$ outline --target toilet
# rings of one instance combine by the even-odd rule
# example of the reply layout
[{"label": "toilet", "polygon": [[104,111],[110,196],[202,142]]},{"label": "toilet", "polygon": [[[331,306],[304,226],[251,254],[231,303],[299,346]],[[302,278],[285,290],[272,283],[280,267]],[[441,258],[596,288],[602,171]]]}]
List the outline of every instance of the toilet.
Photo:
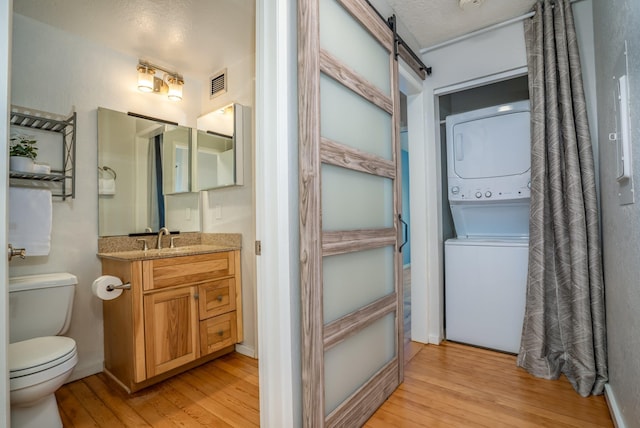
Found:
[{"label": "toilet", "polygon": [[74,293],[78,278],[68,273],[54,273],[9,278],[9,330],[10,336],[9,353],[11,424],[12,428],[60,428],[62,424],[54,393],[69,377],[78,361],[76,342],[71,338],[60,336],[66,332],[70,323]]}]

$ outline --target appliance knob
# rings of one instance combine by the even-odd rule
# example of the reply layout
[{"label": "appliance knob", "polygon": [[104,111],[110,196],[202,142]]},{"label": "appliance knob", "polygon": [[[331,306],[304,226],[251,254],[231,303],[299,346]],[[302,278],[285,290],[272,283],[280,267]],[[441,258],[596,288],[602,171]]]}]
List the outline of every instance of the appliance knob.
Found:
[{"label": "appliance knob", "polygon": [[527,185],[528,188],[531,189],[531,181],[529,181]]},{"label": "appliance knob", "polygon": [[476,192],[475,196],[477,197],[475,198],[480,198],[482,197],[482,193],[478,191],[479,192]]},{"label": "appliance knob", "polygon": [[460,189],[458,186],[453,186],[451,189],[451,193],[455,195],[457,195],[459,193]]},{"label": "appliance knob", "polygon": [[492,196],[492,192],[491,191],[487,191],[485,194],[485,197],[490,198]]}]

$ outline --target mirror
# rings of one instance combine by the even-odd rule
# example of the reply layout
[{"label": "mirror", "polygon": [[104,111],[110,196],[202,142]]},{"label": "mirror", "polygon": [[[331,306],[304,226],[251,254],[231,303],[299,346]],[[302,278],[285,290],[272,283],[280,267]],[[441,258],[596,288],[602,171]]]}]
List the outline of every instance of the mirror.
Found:
[{"label": "mirror", "polygon": [[144,117],[136,116],[99,107],[98,112],[99,236],[125,235],[150,231],[156,232],[163,226],[184,232],[200,230],[199,198],[197,193],[192,193],[192,129]]},{"label": "mirror", "polygon": [[[167,129],[161,134],[162,138],[161,142],[162,148],[162,163],[163,191],[165,195],[188,192],[190,191],[191,135],[191,129],[179,126],[174,129]],[[166,129],[171,125],[165,125]]]},{"label": "mirror", "polygon": [[235,166],[233,150],[233,137],[222,134],[218,134],[212,131],[207,131],[197,130],[197,177],[198,189],[203,190],[227,186],[235,184]]},{"label": "mirror", "polygon": [[250,137],[250,123],[249,108],[238,104],[232,104],[197,118],[197,130],[143,116],[123,113],[104,108],[98,110],[99,236],[113,236],[158,231],[160,227],[167,226],[171,231],[200,231],[199,191],[243,184],[243,146]]},{"label": "mirror", "polygon": [[208,190],[217,188],[243,184],[243,149],[244,141],[250,137],[250,127],[249,108],[238,104],[232,104],[201,116],[197,120],[197,129],[195,188],[199,190]]}]

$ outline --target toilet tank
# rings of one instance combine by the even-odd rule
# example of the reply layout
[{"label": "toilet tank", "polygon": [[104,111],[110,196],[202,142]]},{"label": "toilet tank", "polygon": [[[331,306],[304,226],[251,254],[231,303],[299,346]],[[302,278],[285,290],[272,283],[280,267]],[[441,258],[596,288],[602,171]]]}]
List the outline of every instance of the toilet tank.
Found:
[{"label": "toilet tank", "polygon": [[12,343],[37,337],[61,335],[66,332],[70,324],[75,286],[77,282],[76,276],[68,273],[52,273],[46,274],[9,277],[9,319],[10,343]]}]

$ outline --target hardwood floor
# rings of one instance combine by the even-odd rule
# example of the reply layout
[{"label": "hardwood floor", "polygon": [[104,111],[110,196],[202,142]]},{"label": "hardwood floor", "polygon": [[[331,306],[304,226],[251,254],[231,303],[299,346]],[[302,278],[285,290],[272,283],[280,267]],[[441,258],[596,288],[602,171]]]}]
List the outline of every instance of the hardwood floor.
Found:
[{"label": "hardwood floor", "polygon": [[[536,379],[515,366],[515,357],[490,351],[449,343],[438,346],[411,343],[405,356],[414,358],[405,366],[405,381],[372,417],[365,427],[609,427],[613,426],[603,397],[582,398],[574,392],[567,380],[551,381]],[[130,396],[113,384],[101,373],[63,386],[56,394],[64,427],[250,427],[259,426],[258,369],[257,360],[233,353]]]},{"label": "hardwood floor", "polygon": [[614,427],[603,396],[583,398],[576,393],[565,378],[555,381],[537,379],[515,366],[515,356],[451,343],[445,343],[439,346],[425,345],[405,367],[405,381],[370,419],[365,426],[370,428],[381,427],[608,427]]},{"label": "hardwood floor", "polygon": [[64,427],[202,427],[259,427],[258,365],[258,361],[236,353],[232,353],[134,394],[129,395],[102,374],[94,375],[66,385],[59,389],[56,395]]}]

